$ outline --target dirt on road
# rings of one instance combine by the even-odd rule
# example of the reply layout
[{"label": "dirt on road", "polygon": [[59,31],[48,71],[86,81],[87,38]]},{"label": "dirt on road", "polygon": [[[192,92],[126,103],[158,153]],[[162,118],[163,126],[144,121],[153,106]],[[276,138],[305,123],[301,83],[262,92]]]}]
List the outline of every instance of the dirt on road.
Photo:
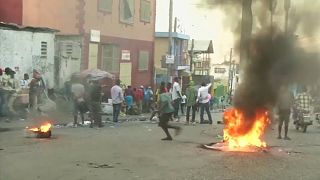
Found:
[{"label": "dirt on road", "polygon": [[234,180],[242,179],[257,180],[279,179],[302,180],[320,180],[319,164],[320,160],[320,129],[316,126],[311,127],[307,133],[296,132],[291,125],[290,130],[291,141],[280,140],[276,139],[276,131],[271,129],[265,137],[270,148],[267,152],[243,153],[210,151],[198,147],[202,144],[221,141],[222,124],[187,126],[180,124],[183,128],[183,133],[170,142],[159,140],[165,136],[161,129],[156,124],[148,122],[124,122],[118,128],[110,125],[100,129],[82,128],[53,128],[53,138],[49,139],[25,138],[24,128],[29,121],[15,121],[10,123],[0,122],[0,180],[7,180],[88,180],[132,180],[136,179],[153,180],[214,180]]}]

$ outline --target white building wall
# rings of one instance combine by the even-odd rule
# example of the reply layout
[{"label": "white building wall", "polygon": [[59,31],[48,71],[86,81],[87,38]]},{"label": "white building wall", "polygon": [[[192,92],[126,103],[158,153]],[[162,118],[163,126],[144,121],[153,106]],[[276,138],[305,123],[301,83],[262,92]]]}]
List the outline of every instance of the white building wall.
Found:
[{"label": "white building wall", "polygon": [[[0,29],[0,67],[4,69],[5,67],[9,67],[16,71],[17,75],[16,76],[17,79],[22,79],[24,73],[28,73],[32,78],[32,73],[33,69],[38,69],[42,74],[47,83],[49,89],[50,88],[54,87],[54,39],[55,35],[52,33],[34,32],[24,31],[6,30]],[[47,54],[46,58],[41,57],[41,42],[47,42]]]},{"label": "white building wall", "polygon": [[60,88],[62,88],[63,87],[65,82],[71,79],[71,75],[74,73],[79,73],[81,69],[82,49],[81,50],[82,44],[82,37],[78,36],[56,36],[55,43],[55,52],[56,63],[57,63],[55,68],[59,68],[55,71],[58,77],[54,77],[56,78],[56,86]]},{"label": "white building wall", "polygon": [[[228,80],[229,76],[229,66],[226,65],[216,64],[212,66],[212,73],[215,79]],[[225,70],[225,72],[223,73],[217,73],[215,72],[215,68],[224,68]]]}]

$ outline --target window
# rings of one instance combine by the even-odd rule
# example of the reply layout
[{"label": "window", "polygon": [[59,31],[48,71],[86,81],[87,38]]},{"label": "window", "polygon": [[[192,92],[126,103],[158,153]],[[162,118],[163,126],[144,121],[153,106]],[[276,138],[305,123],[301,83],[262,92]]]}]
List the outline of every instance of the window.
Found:
[{"label": "window", "polygon": [[150,1],[142,0],[141,0],[140,9],[140,20],[143,22],[150,22],[151,20],[151,5]]},{"label": "window", "polygon": [[147,51],[140,51],[139,54],[139,63],[138,70],[142,71],[146,70],[147,72],[149,65],[149,52]]},{"label": "window", "polygon": [[120,21],[124,23],[131,24],[135,23],[134,22],[135,5],[135,0],[120,0]]},{"label": "window", "polygon": [[119,71],[119,65],[120,53],[120,49],[117,45],[111,44],[106,44],[108,45],[103,45],[102,55],[103,65],[103,69],[108,72],[114,73],[118,73]]},{"label": "window", "polygon": [[99,11],[107,12],[111,13],[112,12],[112,8],[113,0],[98,0],[98,7]]},{"label": "window", "polygon": [[221,73],[222,74],[226,72],[226,69],[224,68],[215,68],[214,71],[216,73]]},{"label": "window", "polygon": [[66,48],[65,50],[67,55],[71,55],[73,51],[73,45],[72,44],[68,44],[67,43]]},{"label": "window", "polygon": [[41,58],[47,58],[47,42],[42,41],[41,44]]}]

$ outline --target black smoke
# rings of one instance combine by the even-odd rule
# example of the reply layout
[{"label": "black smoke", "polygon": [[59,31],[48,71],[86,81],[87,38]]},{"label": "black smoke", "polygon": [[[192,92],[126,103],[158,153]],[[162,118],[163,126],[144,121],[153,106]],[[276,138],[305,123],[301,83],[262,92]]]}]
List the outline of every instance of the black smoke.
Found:
[{"label": "black smoke", "polygon": [[[289,13],[288,30],[287,34],[284,33],[285,15],[284,4],[284,0],[279,0],[272,13],[270,10],[270,0],[252,0],[252,7],[253,23],[252,25],[253,35],[247,38],[249,46],[241,46],[238,42],[237,52],[243,51],[248,52],[248,57],[241,61],[241,84],[237,87],[233,101],[235,107],[242,110],[245,114],[246,118],[245,128],[242,132],[244,133],[252,127],[254,120],[253,116],[260,108],[272,109],[277,103],[281,86],[289,86],[294,84],[303,85],[313,85],[320,81],[320,68],[319,49],[312,45],[317,45],[317,37],[319,29],[319,24],[318,20],[320,16],[320,1],[316,0],[301,1],[297,0],[291,0],[291,7]],[[226,23],[224,27],[232,29],[237,40],[241,33],[240,28],[234,28],[238,23],[241,27],[247,25],[239,23],[241,18],[240,12],[246,10],[243,7],[244,0],[200,0],[204,5],[199,8],[217,8],[223,10],[227,16],[225,21],[230,23]],[[271,13],[273,21],[271,25]]]},{"label": "black smoke", "polygon": [[320,77],[320,59],[318,54],[308,52],[299,46],[299,42],[296,36],[288,35],[282,32],[274,30],[272,35],[267,31],[258,34],[252,37],[250,45],[249,58],[244,69],[242,81],[236,90],[234,100],[234,105],[235,107],[244,111],[248,121],[252,121],[251,126],[255,120],[249,116],[253,115],[258,110],[262,108],[272,109],[277,103],[281,86],[289,86],[293,84],[306,85],[311,85],[319,81]]}]

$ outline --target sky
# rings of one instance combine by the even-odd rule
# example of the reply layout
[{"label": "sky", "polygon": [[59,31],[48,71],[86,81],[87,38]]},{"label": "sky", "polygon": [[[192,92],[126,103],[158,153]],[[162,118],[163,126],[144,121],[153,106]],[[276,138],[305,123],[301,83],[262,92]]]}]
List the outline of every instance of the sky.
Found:
[{"label": "sky", "polygon": [[[230,49],[236,46],[236,38],[230,30],[230,27],[223,27],[228,16],[230,21],[230,16],[223,11],[218,9],[208,9],[198,8],[197,5],[201,4],[201,0],[173,0],[174,4],[173,13],[173,17],[177,17],[181,26],[180,31],[188,35],[193,39],[198,40],[213,40],[214,51],[212,64],[220,63],[225,60],[229,60]],[[320,27],[318,21],[320,4],[320,0],[291,0],[291,5],[289,21],[289,26],[291,26],[292,20],[295,16],[301,16],[298,27],[294,33],[298,36],[301,43],[300,45],[310,49],[316,49],[318,52],[320,48]],[[156,31],[168,31],[169,13],[169,0],[157,0]],[[259,9],[259,4],[253,5],[254,22],[253,34],[257,30],[270,23],[269,21],[268,10],[264,21],[259,22],[257,18],[261,12],[261,8]],[[284,25],[283,0],[278,0],[277,9],[274,18],[274,23],[283,29]],[[233,60],[239,61],[239,56],[234,53]],[[307,30],[315,30],[311,35]]]},{"label": "sky", "polygon": [[[188,35],[193,39],[198,40],[212,40],[214,47],[213,63],[221,63],[225,59],[229,60],[230,48],[234,47],[233,35],[228,28],[223,27],[223,20],[225,16],[223,12],[219,10],[203,9],[197,8],[197,4],[199,4],[201,0],[173,0],[174,4],[173,11],[173,17],[177,17],[179,21],[180,26],[179,31]],[[157,0],[156,28],[156,32],[168,32],[169,26],[169,0]]]}]

